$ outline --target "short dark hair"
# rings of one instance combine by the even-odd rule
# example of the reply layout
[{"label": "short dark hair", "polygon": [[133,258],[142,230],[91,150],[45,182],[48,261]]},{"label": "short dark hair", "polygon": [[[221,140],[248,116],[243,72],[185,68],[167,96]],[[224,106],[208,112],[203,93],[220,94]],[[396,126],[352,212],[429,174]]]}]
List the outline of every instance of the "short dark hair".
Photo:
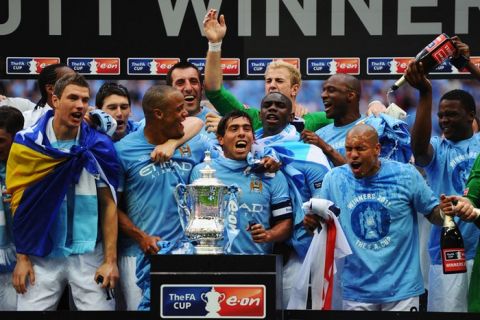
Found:
[{"label": "short dark hair", "polygon": [[443,100],[453,100],[460,101],[461,105],[464,107],[467,112],[473,112],[473,114],[476,114],[476,107],[474,99],[472,95],[466,91],[459,89],[455,89],[446,93],[441,97],[440,102]]},{"label": "short dark hair", "polygon": [[77,73],[73,74],[67,74],[63,76],[59,79],[56,81],[54,89],[54,93],[59,99],[63,93],[64,89],[69,85],[76,85],[82,87],[84,87],[90,90],[90,89],[89,85],[84,76],[81,75]]},{"label": "short dark hair", "polygon": [[95,104],[98,109],[101,109],[103,105],[105,98],[106,98],[112,95],[116,95],[126,97],[128,100],[128,104],[131,105],[131,101],[129,93],[127,88],[124,86],[120,84],[109,82],[105,82],[99,89],[96,96]]},{"label": "short dark hair", "polygon": [[166,84],[170,86],[174,85],[173,84],[172,73],[175,69],[185,69],[192,68],[196,70],[199,78],[200,84],[203,84],[203,78],[201,74],[201,73],[196,65],[190,62],[186,61],[180,61],[172,66],[167,73],[166,78]]},{"label": "short dark hair", "polygon": [[0,109],[0,129],[4,129],[7,132],[13,137],[19,131],[23,129],[24,123],[24,118],[21,112],[17,109],[13,107],[9,106],[2,106]]},{"label": "short dark hair", "polygon": [[[291,99],[285,95],[280,92],[276,91],[274,91],[269,93],[262,98],[261,105],[260,107],[263,108],[265,101],[268,98],[273,95],[278,95],[281,97],[281,101],[280,102],[284,103],[289,110],[292,111],[293,111],[293,105]],[[271,105],[270,103],[269,107]]]},{"label": "short dark hair", "polygon": [[247,119],[252,127],[253,128],[252,120],[250,116],[245,112],[240,110],[234,110],[224,115],[221,119],[218,125],[216,135],[222,138],[225,134],[227,123],[232,119],[242,118],[242,117]]},{"label": "short dark hair", "polygon": [[142,106],[146,120],[150,118],[153,113],[153,109],[160,109],[161,111],[165,111],[165,108],[168,103],[168,99],[169,95],[175,92],[179,92],[178,90],[170,86],[164,85],[157,85],[149,88],[144,95],[142,102]]}]

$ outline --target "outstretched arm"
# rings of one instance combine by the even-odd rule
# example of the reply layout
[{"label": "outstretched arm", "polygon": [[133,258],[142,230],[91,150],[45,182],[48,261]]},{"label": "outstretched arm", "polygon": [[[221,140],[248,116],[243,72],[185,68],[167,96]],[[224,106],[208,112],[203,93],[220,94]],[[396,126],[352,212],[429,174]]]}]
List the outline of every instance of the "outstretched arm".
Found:
[{"label": "outstretched arm", "polygon": [[434,151],[430,141],[432,129],[432,122],[431,118],[432,110],[432,91],[431,84],[425,76],[422,64],[413,61],[409,63],[405,76],[410,85],[419,91],[420,97],[415,120],[411,133],[411,144],[416,164],[424,166],[430,163],[433,157]]},{"label": "outstretched arm", "polygon": [[315,145],[321,149],[334,166],[340,166],[346,163],[346,159],[332,147],[322,139],[315,133],[307,130],[304,130],[301,134],[301,139],[306,143]]},{"label": "outstretched arm", "polygon": [[207,91],[218,91],[221,87],[223,78],[221,66],[221,44],[226,32],[227,27],[226,26],[224,16],[221,14],[217,21],[217,12],[215,9],[211,9],[206,15],[203,22],[204,28],[204,33],[209,42],[209,49],[207,53],[204,84]]},{"label": "outstretched arm", "polygon": [[184,127],[184,131],[185,133],[183,137],[179,139],[170,139],[162,145],[157,145],[150,155],[152,161],[162,163],[168,161],[173,155],[176,149],[188,141],[200,132],[204,124],[202,120],[198,118],[194,117],[187,117],[182,123]]}]

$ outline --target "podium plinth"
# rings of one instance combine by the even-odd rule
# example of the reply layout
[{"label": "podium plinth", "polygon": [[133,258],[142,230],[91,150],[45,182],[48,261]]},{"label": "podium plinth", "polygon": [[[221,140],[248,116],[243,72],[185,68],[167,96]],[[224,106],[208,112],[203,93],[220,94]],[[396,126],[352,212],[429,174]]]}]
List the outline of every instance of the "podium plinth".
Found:
[{"label": "podium plinth", "polygon": [[225,319],[276,319],[276,309],[281,309],[282,297],[282,261],[280,256],[272,255],[157,255],[151,257],[151,312],[159,319],[210,319],[214,318]]}]

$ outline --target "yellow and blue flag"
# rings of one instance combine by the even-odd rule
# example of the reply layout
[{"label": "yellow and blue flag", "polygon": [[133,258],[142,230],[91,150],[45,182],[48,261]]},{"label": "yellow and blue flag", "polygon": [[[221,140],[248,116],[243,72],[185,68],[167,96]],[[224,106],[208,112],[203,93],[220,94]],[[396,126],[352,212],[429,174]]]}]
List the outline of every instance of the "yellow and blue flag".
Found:
[{"label": "yellow and blue flag", "polygon": [[62,202],[66,195],[69,186],[77,184],[83,169],[98,178],[102,177],[105,182],[109,184],[113,194],[118,185],[118,174],[119,166],[113,144],[109,137],[89,127],[86,123],[82,123],[80,128],[79,143],[71,147],[70,152],[64,152],[53,147],[47,137],[46,130],[49,119],[53,116],[53,111],[49,110],[39,121],[36,125],[19,132],[16,136],[12,146],[7,164],[6,183],[8,190],[12,194],[11,203],[11,211],[14,217],[13,222],[13,232],[17,253],[39,256],[45,256],[49,254],[53,245],[50,233],[53,224],[58,215]]}]

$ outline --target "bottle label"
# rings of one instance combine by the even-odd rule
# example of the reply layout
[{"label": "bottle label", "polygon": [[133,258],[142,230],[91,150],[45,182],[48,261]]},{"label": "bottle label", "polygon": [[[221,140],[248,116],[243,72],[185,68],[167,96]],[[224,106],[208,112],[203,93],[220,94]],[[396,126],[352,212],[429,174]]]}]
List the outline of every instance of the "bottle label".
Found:
[{"label": "bottle label", "polygon": [[450,41],[451,40],[447,41],[439,47],[438,46],[434,52],[432,52],[432,56],[437,63],[439,64],[441,63],[454,54],[455,48],[452,42]]},{"label": "bottle label", "polygon": [[442,249],[442,259],[444,269],[444,273],[454,273],[458,272],[458,273],[466,271],[466,264],[464,248],[449,248],[447,249]]}]

